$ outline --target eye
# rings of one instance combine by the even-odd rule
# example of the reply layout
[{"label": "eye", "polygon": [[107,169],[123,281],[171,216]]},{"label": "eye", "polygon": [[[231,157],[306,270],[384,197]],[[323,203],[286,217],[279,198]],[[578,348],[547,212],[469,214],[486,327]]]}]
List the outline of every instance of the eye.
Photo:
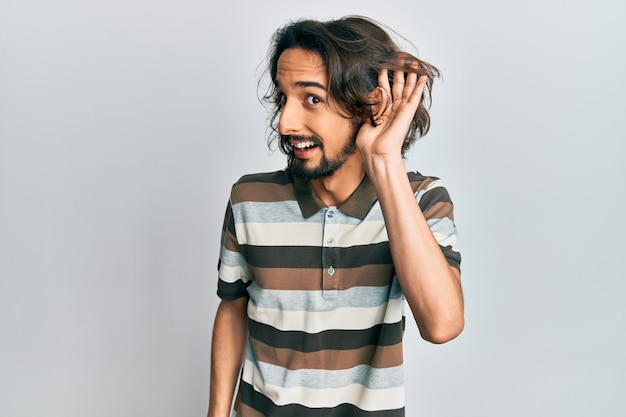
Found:
[{"label": "eye", "polygon": [[322,103],[322,99],[314,95],[307,95],[306,100],[307,104],[312,105],[316,105]]}]

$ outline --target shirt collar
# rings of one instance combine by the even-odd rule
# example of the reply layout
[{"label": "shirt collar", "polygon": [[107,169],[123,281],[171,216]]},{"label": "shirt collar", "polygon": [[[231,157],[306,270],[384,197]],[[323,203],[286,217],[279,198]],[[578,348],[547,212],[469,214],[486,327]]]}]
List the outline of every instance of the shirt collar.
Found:
[{"label": "shirt collar", "polygon": [[[357,188],[346,201],[336,207],[347,215],[363,220],[371,208],[377,200],[377,196],[375,190],[366,174]],[[304,218],[308,218],[327,206],[315,196],[310,181],[293,176],[295,195]]]}]

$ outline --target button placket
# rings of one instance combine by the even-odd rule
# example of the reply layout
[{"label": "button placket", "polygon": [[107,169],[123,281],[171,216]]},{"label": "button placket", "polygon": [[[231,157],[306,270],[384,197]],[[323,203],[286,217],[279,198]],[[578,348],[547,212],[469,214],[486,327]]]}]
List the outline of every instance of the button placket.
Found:
[{"label": "button placket", "polygon": [[323,245],[322,252],[323,254],[322,259],[323,291],[325,296],[329,296],[336,293],[338,289],[337,280],[335,276],[336,270],[336,251],[338,231],[337,214],[335,207],[329,207],[324,214],[323,235],[322,239]]}]

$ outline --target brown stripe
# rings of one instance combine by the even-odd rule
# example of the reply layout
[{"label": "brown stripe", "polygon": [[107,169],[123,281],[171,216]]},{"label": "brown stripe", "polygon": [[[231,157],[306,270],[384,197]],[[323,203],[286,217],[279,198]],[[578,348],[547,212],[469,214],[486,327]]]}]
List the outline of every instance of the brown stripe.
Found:
[{"label": "brown stripe", "polygon": [[[301,268],[253,268],[251,272],[257,285],[264,289],[275,290],[305,290],[313,291],[322,289],[323,281],[323,274],[327,272],[320,267],[315,269]],[[392,265],[386,264],[374,264],[355,268],[337,269],[331,280],[337,283],[332,289],[345,290],[360,286],[382,286],[389,285],[393,277],[393,269]]]},{"label": "brown stripe", "polygon": [[240,251],[239,246],[235,237],[231,232],[227,230],[224,239],[224,247],[230,251],[234,252],[238,252]]},{"label": "brown stripe", "polygon": [[435,177],[428,177],[422,176],[418,174],[418,176],[413,175],[409,175],[409,179],[414,193],[415,193],[421,190],[426,190],[435,180],[439,179]]},{"label": "brown stripe", "polygon": [[287,348],[275,348],[255,339],[250,339],[256,356],[259,361],[287,368],[291,370],[306,369],[339,370],[349,369],[359,365],[369,365],[375,368],[388,368],[401,365],[403,360],[402,346],[401,342],[391,346],[383,346],[369,345],[358,349],[348,350],[324,350],[307,353]]},{"label": "brown stripe", "polygon": [[432,189],[425,192],[422,196],[419,201],[419,206],[422,211],[423,212],[427,211],[430,207],[438,203],[445,202],[452,203],[449,195],[446,189],[442,187],[436,187]]},{"label": "brown stripe", "polygon": [[437,202],[432,205],[424,211],[424,217],[427,219],[439,219],[447,217],[454,221],[453,208],[452,203],[448,202]]},{"label": "brown stripe", "polygon": [[268,183],[255,182],[249,183],[237,184],[233,189],[231,196],[231,202],[233,205],[241,202],[268,202],[295,201],[295,196],[292,184],[280,185],[281,184]]},{"label": "brown stripe", "polygon": [[248,174],[241,177],[237,182],[237,184],[250,183],[268,183],[285,184],[293,182],[293,178],[289,172],[285,170],[278,171],[262,173]]}]

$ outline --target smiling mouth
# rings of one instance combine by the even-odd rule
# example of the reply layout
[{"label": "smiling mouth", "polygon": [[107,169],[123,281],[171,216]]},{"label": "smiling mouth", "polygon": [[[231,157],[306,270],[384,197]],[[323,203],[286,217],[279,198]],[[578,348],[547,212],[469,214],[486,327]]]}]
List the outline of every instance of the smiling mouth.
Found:
[{"label": "smiling mouth", "polygon": [[292,142],[291,144],[294,149],[302,151],[310,150],[311,149],[318,146],[317,144],[311,141],[303,141],[299,142]]},{"label": "smiling mouth", "polygon": [[297,154],[301,157],[307,155],[316,148],[321,148],[323,147],[321,139],[315,136],[294,135],[290,136],[284,138],[288,140],[293,152]]}]

